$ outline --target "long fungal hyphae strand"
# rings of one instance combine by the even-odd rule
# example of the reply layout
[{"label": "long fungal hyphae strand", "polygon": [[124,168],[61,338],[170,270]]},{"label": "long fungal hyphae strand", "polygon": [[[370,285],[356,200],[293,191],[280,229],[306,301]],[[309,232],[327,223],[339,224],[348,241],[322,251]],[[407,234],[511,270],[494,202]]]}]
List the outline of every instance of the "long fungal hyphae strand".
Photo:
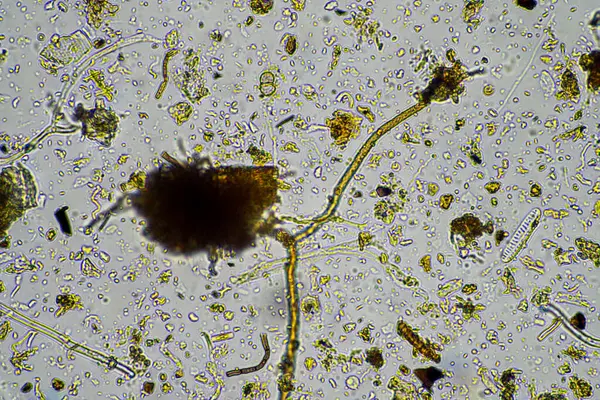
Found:
[{"label": "long fungal hyphae strand", "polygon": [[539,224],[541,217],[541,210],[538,208],[533,208],[525,217],[520,224],[515,232],[514,232],[507,245],[504,249],[501,256],[501,260],[506,264],[516,258],[521,251],[527,244]]}]

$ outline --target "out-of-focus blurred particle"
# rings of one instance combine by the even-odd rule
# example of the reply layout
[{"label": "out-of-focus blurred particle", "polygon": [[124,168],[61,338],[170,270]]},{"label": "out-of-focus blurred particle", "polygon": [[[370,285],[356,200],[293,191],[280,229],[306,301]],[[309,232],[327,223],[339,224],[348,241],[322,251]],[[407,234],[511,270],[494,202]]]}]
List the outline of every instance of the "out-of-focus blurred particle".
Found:
[{"label": "out-of-focus blurred particle", "polygon": [[306,357],[304,361],[304,365],[306,369],[306,370],[311,371],[317,366],[317,361],[312,357]]},{"label": "out-of-focus blurred particle", "polygon": [[596,50],[596,49],[587,54],[584,54],[580,57],[579,62],[580,67],[586,72],[588,73],[587,80],[587,88],[592,92],[597,93],[600,89],[600,50]]},{"label": "out-of-focus blurred particle", "polygon": [[445,195],[440,196],[440,208],[444,210],[448,210],[453,202],[454,200],[454,196],[451,194],[443,194]]},{"label": "out-of-focus blurred particle", "polygon": [[191,104],[187,102],[183,101],[184,102],[179,102],[172,106],[168,108],[169,114],[174,121],[179,126],[188,121],[192,115],[194,110]]}]

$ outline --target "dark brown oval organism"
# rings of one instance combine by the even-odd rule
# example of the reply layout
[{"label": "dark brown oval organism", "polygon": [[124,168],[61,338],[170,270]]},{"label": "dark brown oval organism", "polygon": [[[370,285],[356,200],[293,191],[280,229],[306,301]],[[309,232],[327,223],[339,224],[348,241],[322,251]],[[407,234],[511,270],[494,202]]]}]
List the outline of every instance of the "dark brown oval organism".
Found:
[{"label": "dark brown oval organism", "polygon": [[570,324],[574,327],[579,330],[584,330],[586,326],[586,318],[584,314],[580,312],[578,312],[573,315],[570,320]]},{"label": "dark brown oval organism", "polygon": [[424,388],[430,391],[436,381],[444,377],[444,373],[439,369],[432,366],[427,368],[418,368],[413,371],[416,377],[421,381]]},{"label": "dark brown oval organism", "polygon": [[520,7],[530,11],[534,9],[537,5],[538,4],[537,0],[516,0],[516,5]]},{"label": "dark brown oval organism", "polygon": [[144,188],[130,195],[132,206],[146,222],[145,234],[152,240],[157,242],[171,252],[188,255],[217,248],[238,251],[250,246],[258,234],[268,233],[274,226],[263,219],[263,214],[278,201],[278,172],[276,167],[223,166],[219,167],[206,166],[207,162],[203,160],[197,160],[188,164],[183,164],[163,153],[163,157],[170,162],[147,174]]}]

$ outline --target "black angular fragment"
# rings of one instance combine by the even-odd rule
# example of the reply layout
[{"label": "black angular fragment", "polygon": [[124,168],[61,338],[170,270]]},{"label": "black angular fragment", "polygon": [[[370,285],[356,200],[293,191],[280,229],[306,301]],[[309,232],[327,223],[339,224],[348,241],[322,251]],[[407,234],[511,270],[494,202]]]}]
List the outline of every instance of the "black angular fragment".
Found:
[{"label": "black angular fragment", "polygon": [[384,197],[388,196],[392,193],[392,189],[391,189],[388,187],[383,186],[379,186],[376,188],[376,192],[379,197]]},{"label": "black angular fragment", "polygon": [[586,317],[581,312],[577,312],[570,320],[571,325],[577,329],[582,330],[584,330],[586,326]]},{"label": "black angular fragment", "polygon": [[72,228],[70,220],[67,214],[68,206],[63,206],[55,211],[54,215],[59,225],[60,229],[62,233],[68,236],[72,236]]},{"label": "black angular fragment", "polygon": [[530,11],[534,9],[537,5],[537,0],[517,0],[516,3],[518,6]]},{"label": "black angular fragment", "polygon": [[445,374],[441,370],[437,368],[432,366],[427,368],[418,368],[413,371],[416,377],[421,381],[424,388],[430,391],[436,381],[443,378]]}]

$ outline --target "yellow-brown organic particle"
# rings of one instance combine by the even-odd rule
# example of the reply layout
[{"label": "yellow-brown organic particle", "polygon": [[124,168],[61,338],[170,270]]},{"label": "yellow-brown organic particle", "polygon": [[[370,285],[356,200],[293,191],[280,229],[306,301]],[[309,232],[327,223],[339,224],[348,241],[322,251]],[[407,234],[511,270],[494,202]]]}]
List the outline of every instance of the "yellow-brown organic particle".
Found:
[{"label": "yellow-brown organic particle", "polygon": [[249,5],[253,13],[257,14],[258,15],[265,15],[269,13],[272,9],[274,4],[274,0],[249,0]]},{"label": "yellow-brown organic particle", "polygon": [[542,188],[540,184],[536,182],[532,184],[530,188],[530,196],[533,197],[537,197],[541,196],[542,192]]},{"label": "yellow-brown organic particle", "polygon": [[330,134],[335,144],[341,147],[345,147],[350,140],[357,137],[360,131],[360,127],[362,122],[362,118],[348,111],[340,110],[336,110],[333,114],[333,118],[329,119],[326,119],[326,124],[330,130]]},{"label": "yellow-brown organic particle", "polygon": [[491,181],[487,183],[486,183],[484,187],[487,192],[491,194],[497,193],[501,187],[501,183],[496,181]]},{"label": "yellow-brown organic particle", "polygon": [[450,207],[450,206],[454,200],[454,196],[451,194],[445,194],[440,197],[440,208],[444,210],[448,210]]},{"label": "yellow-brown organic particle", "polygon": [[573,71],[567,68],[560,76],[560,86],[561,90],[556,94],[557,99],[562,100],[569,100],[576,101],[579,99],[580,93],[579,84],[576,76]]},{"label": "yellow-brown organic particle", "polygon": [[22,217],[28,209],[37,207],[37,185],[32,173],[20,163],[15,166],[10,166],[3,169],[0,173],[0,239],[4,239],[13,223]]},{"label": "yellow-brown organic particle", "polygon": [[484,224],[475,215],[468,213],[451,221],[450,228],[452,235],[460,235],[468,245],[480,237],[485,233],[489,234],[493,233],[493,226],[491,222]]},{"label": "yellow-brown organic particle", "polygon": [[376,347],[372,347],[366,351],[366,359],[365,357],[366,362],[372,366],[377,370],[379,370],[384,365],[385,361],[382,354],[382,350]]}]

